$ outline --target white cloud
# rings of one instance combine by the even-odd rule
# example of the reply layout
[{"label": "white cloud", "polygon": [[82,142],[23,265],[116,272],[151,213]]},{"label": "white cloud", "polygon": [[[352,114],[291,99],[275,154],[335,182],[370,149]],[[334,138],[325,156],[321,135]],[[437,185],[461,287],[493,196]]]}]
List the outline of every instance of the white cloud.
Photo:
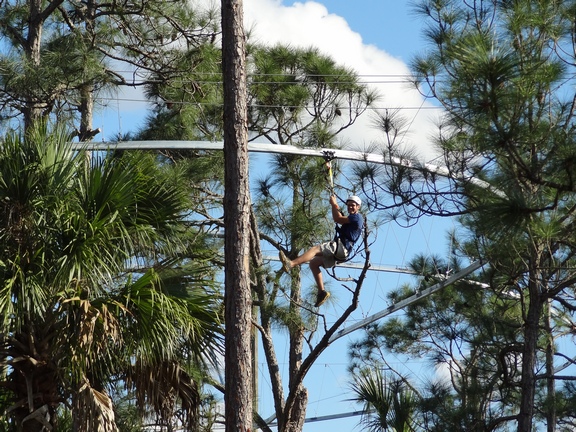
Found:
[{"label": "white cloud", "polygon": [[[375,46],[363,44],[361,35],[351,29],[345,19],[329,12],[325,6],[313,1],[295,3],[291,6],[285,6],[278,0],[246,0],[244,4],[245,26],[250,30],[253,41],[272,45],[282,43],[298,47],[306,47],[315,46],[341,64],[353,68],[366,81],[379,83],[372,84],[383,96],[376,106],[380,108],[409,108],[402,111],[411,125],[408,133],[404,138],[405,146],[415,152],[420,159],[429,160],[435,156],[430,146],[430,136],[434,127],[430,118],[439,113],[424,109],[429,106],[418,92],[406,83],[398,82],[409,76],[409,68],[405,63]],[[371,117],[365,114],[356,124],[345,132],[344,137],[355,149],[364,149],[373,142],[382,140],[382,135],[371,126]],[[381,83],[384,81],[394,81],[394,83]]]}]

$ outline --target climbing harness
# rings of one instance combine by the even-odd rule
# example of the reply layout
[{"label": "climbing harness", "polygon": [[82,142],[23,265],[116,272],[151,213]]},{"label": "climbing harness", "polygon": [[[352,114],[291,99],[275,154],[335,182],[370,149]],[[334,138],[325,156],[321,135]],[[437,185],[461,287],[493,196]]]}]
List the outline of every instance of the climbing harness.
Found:
[{"label": "climbing harness", "polygon": [[[335,151],[331,150],[323,150],[322,153],[328,169],[329,184],[330,194],[333,195],[335,194],[334,188],[334,184],[332,166],[331,162],[336,158]],[[343,263],[348,261],[355,257],[363,247],[362,242],[355,247],[348,250],[348,253],[344,260],[335,260],[339,263]],[[340,228],[338,224],[335,224],[335,230],[336,232],[333,241],[345,248],[344,244],[342,240],[340,240]],[[364,233],[365,225],[362,230]],[[361,233],[360,237],[363,235]]]},{"label": "climbing harness", "polygon": [[[344,260],[336,260],[338,264],[344,263],[350,261],[355,258],[358,254],[364,250],[364,245],[363,241],[360,241],[348,250],[348,254]],[[336,223],[336,233],[332,241],[342,244],[345,249],[343,242],[339,238],[339,231],[340,227]],[[364,232],[366,228],[365,224],[361,233],[357,240],[363,240]]]}]

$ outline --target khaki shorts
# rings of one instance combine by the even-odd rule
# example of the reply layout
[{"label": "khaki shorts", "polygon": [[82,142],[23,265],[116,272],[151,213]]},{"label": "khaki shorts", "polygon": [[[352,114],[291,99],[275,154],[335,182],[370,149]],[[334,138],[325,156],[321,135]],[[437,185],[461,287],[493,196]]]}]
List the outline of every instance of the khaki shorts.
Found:
[{"label": "khaki shorts", "polygon": [[348,256],[348,251],[344,247],[340,240],[336,241],[332,241],[321,244],[320,247],[323,257],[323,268],[333,268],[337,262],[341,262],[346,260]]}]

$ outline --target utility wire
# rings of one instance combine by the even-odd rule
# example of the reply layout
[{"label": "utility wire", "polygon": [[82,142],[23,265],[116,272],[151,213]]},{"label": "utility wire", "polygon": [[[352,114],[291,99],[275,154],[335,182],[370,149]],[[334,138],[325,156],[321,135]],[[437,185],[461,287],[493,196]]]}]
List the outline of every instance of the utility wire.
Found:
[{"label": "utility wire", "polygon": [[[364,109],[372,111],[391,110],[397,111],[404,110],[440,110],[444,107],[436,106],[408,106],[404,107],[367,107]],[[95,97],[95,100],[104,103],[120,101],[126,102],[143,103],[156,104],[159,102],[145,99],[123,98]],[[180,105],[184,106],[188,105],[199,106],[224,106],[219,103],[196,102],[168,101],[173,105]],[[281,105],[273,105],[253,104],[249,106],[260,108],[284,108],[288,109],[293,108],[300,108],[295,106]],[[314,106],[306,106],[305,109],[312,109]],[[336,107],[342,110],[347,108],[341,107]]]}]

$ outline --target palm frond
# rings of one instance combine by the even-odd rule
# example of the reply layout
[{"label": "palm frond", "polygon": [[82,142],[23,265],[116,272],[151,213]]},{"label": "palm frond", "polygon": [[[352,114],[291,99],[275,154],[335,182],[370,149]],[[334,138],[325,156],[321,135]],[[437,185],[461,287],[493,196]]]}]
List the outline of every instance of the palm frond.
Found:
[{"label": "palm frond", "polygon": [[118,430],[115,422],[115,416],[111,399],[105,392],[99,391],[94,388],[86,380],[76,393],[73,407],[75,419],[75,429],[79,432],[91,432],[95,431],[102,432],[115,432]]},{"label": "palm frond", "polygon": [[355,395],[352,400],[363,403],[363,411],[361,423],[369,432],[385,432],[389,431],[402,432],[412,431],[413,419],[416,407],[416,395],[405,384],[403,380],[395,379],[382,373],[378,368],[368,370],[361,370],[352,383],[351,388]]}]

